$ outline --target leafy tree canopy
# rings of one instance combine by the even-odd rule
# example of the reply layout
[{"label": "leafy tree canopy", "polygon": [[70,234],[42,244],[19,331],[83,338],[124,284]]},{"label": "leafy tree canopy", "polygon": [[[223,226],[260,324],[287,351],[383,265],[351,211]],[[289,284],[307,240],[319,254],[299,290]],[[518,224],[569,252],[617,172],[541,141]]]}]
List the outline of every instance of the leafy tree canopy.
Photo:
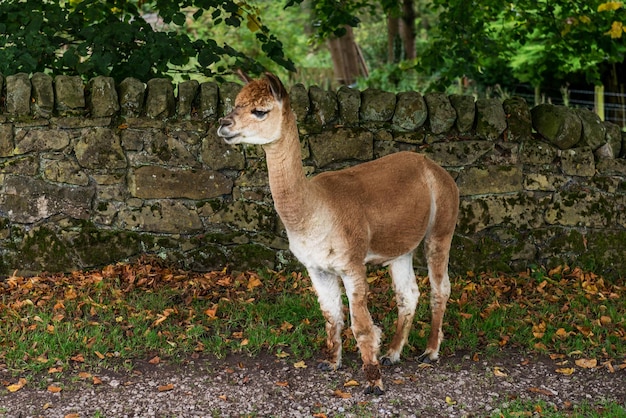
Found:
[{"label": "leafy tree canopy", "polygon": [[453,78],[467,76],[480,80],[494,72],[504,70],[521,82],[528,82],[536,86],[552,83],[560,83],[573,77],[583,77],[586,82],[600,84],[603,66],[623,61],[626,53],[626,9],[623,2],[595,0],[519,0],[505,2],[494,0],[433,0],[441,9],[440,22],[427,47],[420,52],[415,64],[418,70],[439,74],[441,85],[448,85]]},{"label": "leafy tree canopy", "polygon": [[[98,75],[109,75],[119,81],[129,75],[144,80],[166,76],[173,71],[200,73],[207,76],[221,76],[230,65],[255,73],[261,72],[263,68],[258,62],[226,43],[219,45],[214,39],[193,37],[185,31],[189,19],[196,20],[208,13],[214,24],[235,27],[246,26],[255,36],[265,54],[277,64],[291,71],[295,70],[293,62],[285,57],[282,44],[259,19],[258,10],[244,1],[220,0],[73,0],[66,1],[45,0],[5,0],[0,3],[0,72],[5,74],[41,72],[47,71],[56,74],[78,74],[86,78]],[[157,31],[146,20],[149,15],[156,18],[161,26]]]}]

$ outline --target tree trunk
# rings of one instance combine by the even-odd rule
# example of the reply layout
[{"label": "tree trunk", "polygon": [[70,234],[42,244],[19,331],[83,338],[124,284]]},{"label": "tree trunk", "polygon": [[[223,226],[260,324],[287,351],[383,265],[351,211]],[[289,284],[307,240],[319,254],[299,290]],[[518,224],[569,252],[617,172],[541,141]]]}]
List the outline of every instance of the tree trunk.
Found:
[{"label": "tree trunk", "polygon": [[400,30],[404,48],[405,55],[405,59],[409,60],[416,58],[415,41],[416,36],[415,21],[416,16],[413,4],[413,0],[403,0],[402,7],[402,12]]},{"label": "tree trunk", "polygon": [[346,34],[339,38],[332,38],[328,40],[328,45],[330,50],[334,68],[335,78],[339,84],[352,85],[359,76],[367,76],[367,70],[363,58],[354,38],[352,27],[346,26]]},{"label": "tree trunk", "polygon": [[387,27],[388,31],[387,36],[387,41],[388,55],[387,62],[391,64],[399,62],[401,59],[397,46],[400,41],[399,34],[399,29],[400,21],[399,17],[394,16],[389,13],[387,19]]}]

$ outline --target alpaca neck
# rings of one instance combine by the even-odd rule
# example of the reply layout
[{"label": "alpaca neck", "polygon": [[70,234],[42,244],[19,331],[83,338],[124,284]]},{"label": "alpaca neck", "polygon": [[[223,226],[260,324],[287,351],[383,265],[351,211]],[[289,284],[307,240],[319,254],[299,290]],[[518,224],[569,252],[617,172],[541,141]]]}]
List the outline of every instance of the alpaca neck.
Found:
[{"label": "alpaca neck", "polygon": [[306,222],[310,217],[310,195],[308,200],[310,184],[304,173],[301,156],[301,147],[295,117],[291,111],[287,109],[284,116],[284,124],[281,138],[274,142],[264,146],[267,162],[270,188],[276,210],[285,226],[289,230],[296,231],[305,227]]}]

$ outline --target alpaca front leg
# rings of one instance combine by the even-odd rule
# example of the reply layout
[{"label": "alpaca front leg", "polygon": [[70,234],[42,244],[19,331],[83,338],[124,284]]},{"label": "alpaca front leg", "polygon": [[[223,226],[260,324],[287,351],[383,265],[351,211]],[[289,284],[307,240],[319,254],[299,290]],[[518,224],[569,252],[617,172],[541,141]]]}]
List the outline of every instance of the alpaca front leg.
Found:
[{"label": "alpaca front leg", "polygon": [[344,325],[343,306],[341,298],[341,290],[339,277],[319,270],[309,270],[310,277],[318,298],[319,305],[326,322],[325,326],[327,338],[326,339],[326,351],[327,359],[321,362],[318,366],[319,369],[326,371],[333,371],[341,367],[342,357],[342,346],[341,335]]},{"label": "alpaca front leg", "polygon": [[364,273],[363,278],[355,280],[352,278],[343,278],[344,285],[349,301],[351,320],[351,327],[359,349],[363,363],[363,369],[367,383],[365,394],[383,395],[384,391],[378,355],[381,338],[381,330],[373,322],[367,307],[367,284]]}]

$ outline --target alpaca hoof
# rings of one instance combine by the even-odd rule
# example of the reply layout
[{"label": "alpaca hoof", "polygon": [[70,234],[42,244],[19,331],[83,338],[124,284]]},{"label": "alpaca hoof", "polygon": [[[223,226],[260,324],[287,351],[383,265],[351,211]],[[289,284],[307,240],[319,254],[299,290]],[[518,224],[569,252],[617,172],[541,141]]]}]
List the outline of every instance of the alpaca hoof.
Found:
[{"label": "alpaca hoof", "polygon": [[384,390],[380,387],[376,385],[368,385],[365,389],[364,393],[367,395],[371,395],[380,396],[384,394]]},{"label": "alpaca hoof", "polygon": [[380,364],[383,366],[390,366],[394,364],[390,357],[385,356],[380,359]]},{"label": "alpaca hoof", "polygon": [[433,364],[438,362],[438,359],[431,359],[428,353],[424,353],[417,358],[417,361],[424,364]]},{"label": "alpaca hoof", "polygon": [[325,372],[333,372],[337,370],[340,366],[339,366],[327,361],[321,361],[317,366],[318,369]]}]

